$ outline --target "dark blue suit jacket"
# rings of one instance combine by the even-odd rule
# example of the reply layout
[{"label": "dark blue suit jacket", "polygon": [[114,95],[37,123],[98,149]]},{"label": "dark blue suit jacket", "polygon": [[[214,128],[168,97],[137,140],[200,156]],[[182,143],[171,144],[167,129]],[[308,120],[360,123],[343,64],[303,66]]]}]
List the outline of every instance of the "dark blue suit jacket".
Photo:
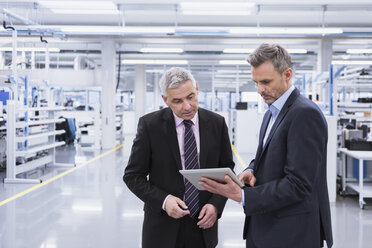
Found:
[{"label": "dark blue suit jacket", "polygon": [[262,143],[269,120],[269,113],[265,114],[259,135],[259,144],[255,158],[248,167],[254,169],[254,173],[257,180],[255,187],[244,187],[245,203],[244,209],[246,216],[244,231],[244,238],[250,238],[258,248],[289,248],[296,247],[307,248],[322,247],[325,239],[329,248],[333,245],[329,200],[328,195],[326,173],[327,149],[327,126],[324,116],[316,105],[311,101],[303,97],[296,88],[291,94],[279,114],[271,130],[264,147]]}]

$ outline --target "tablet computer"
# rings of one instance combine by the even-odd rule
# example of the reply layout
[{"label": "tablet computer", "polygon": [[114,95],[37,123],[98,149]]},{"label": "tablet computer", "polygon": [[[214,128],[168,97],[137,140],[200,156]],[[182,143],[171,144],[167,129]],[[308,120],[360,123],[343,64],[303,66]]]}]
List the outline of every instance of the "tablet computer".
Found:
[{"label": "tablet computer", "polygon": [[225,181],[224,179],[225,175],[229,175],[232,179],[235,182],[241,187],[245,186],[240,182],[238,178],[230,168],[210,168],[206,169],[200,169],[182,170],[178,171],[187,179],[199,190],[205,190],[199,183],[201,177],[206,177],[215,180],[219,182],[224,183]]}]

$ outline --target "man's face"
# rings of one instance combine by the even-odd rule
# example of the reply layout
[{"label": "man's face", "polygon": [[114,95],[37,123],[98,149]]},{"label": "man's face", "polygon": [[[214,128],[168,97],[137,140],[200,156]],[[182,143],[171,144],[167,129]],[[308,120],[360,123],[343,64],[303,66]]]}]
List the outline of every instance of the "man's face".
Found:
[{"label": "man's face", "polygon": [[282,73],[280,73],[274,69],[274,67],[271,61],[267,61],[256,67],[252,67],[252,80],[256,83],[257,91],[262,97],[267,104],[271,104],[277,100],[285,91],[289,89],[291,85],[290,81],[292,74],[292,69],[288,68]]},{"label": "man's face", "polygon": [[167,98],[163,94],[162,97],[167,106],[171,108],[174,114],[183,119],[188,120],[192,119],[195,115],[198,110],[198,96],[197,98],[198,90],[198,86],[194,87],[190,79],[182,84],[177,88],[171,89],[172,88],[167,89]]}]

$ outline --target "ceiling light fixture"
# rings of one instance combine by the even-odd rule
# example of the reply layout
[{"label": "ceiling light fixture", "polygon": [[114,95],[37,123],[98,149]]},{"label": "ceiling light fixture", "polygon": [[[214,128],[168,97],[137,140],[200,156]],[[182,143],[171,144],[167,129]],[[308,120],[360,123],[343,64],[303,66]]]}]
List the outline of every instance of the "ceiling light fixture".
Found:
[{"label": "ceiling light fixture", "polygon": [[203,10],[205,11],[199,10],[185,10],[181,12],[185,15],[227,15],[225,16],[239,15],[243,16],[245,15],[249,15],[252,13],[249,11],[222,11],[224,10],[218,11],[213,11]]},{"label": "ceiling light fixture", "polygon": [[212,3],[208,2],[181,2],[180,5],[183,14],[186,15],[250,15],[252,10],[255,5],[253,2],[216,2]]},{"label": "ceiling light fixture", "polygon": [[119,14],[117,7],[113,2],[109,1],[89,1],[89,3],[86,1],[38,1],[39,4],[44,7],[51,10],[54,14]]},{"label": "ceiling light fixture", "polygon": [[245,60],[221,60],[220,59],[219,64],[224,65],[249,65],[247,61]]},{"label": "ceiling light fixture", "polygon": [[124,64],[151,64],[170,65],[183,65],[188,64],[188,61],[186,60],[164,60],[158,59],[160,60],[144,59],[125,59],[121,61],[123,65]]},{"label": "ceiling light fixture", "polygon": [[55,14],[74,14],[78,15],[82,14],[93,15],[114,15],[119,14],[119,11],[114,9],[101,9],[103,10],[95,9],[51,9],[51,11]]},{"label": "ceiling light fixture", "polygon": [[353,54],[363,54],[372,53],[372,49],[347,49],[346,53]]},{"label": "ceiling light fixture", "polygon": [[140,52],[145,53],[182,53],[183,51],[183,49],[181,48],[142,48],[141,47]]},{"label": "ceiling light fixture", "polygon": [[[22,52],[46,52],[47,50],[47,48],[39,47],[17,47],[17,51]],[[0,51],[11,51],[14,49],[11,47],[0,47]],[[48,48],[48,51],[51,52],[60,52],[60,49],[58,48]]]},{"label": "ceiling light fixture", "polygon": [[162,27],[157,26],[155,27],[148,26],[146,27],[129,27],[127,26],[122,28],[124,29],[123,32],[126,33],[163,33],[168,34],[176,32],[174,27],[166,27],[168,26]]},{"label": "ceiling light fixture", "polygon": [[229,29],[229,33],[234,34],[306,34],[317,34],[321,35],[326,34],[339,34],[343,33],[343,30],[339,28],[305,28],[307,27],[301,28],[269,28],[259,27],[261,28],[255,27],[246,28],[240,27],[242,28],[233,28]]},{"label": "ceiling light fixture", "polygon": [[157,27],[159,26],[154,27],[148,26],[150,27],[132,27],[110,26],[75,26],[71,25],[69,26],[47,26],[48,28],[52,28],[59,29],[63,32],[66,33],[89,34],[132,34],[130,33],[137,34],[167,34],[176,32],[174,27]]},{"label": "ceiling light fixture", "polygon": [[[247,53],[251,53],[256,49],[248,48],[227,48],[223,50],[223,53],[241,53],[245,54]],[[288,53],[294,54],[295,53],[302,54],[306,54],[307,52],[307,50],[305,49],[286,49]]]},{"label": "ceiling light fixture", "polygon": [[251,53],[255,50],[252,48],[225,48],[227,49],[223,49],[223,53],[243,53],[243,54],[247,53]]}]

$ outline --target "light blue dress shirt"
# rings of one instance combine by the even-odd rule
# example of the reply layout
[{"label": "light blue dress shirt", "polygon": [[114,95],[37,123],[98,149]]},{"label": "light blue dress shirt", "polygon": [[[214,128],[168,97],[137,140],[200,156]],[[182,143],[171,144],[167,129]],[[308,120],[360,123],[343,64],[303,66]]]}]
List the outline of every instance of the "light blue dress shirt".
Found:
[{"label": "light blue dress shirt", "polygon": [[269,109],[271,112],[271,116],[269,124],[264,137],[263,144],[264,146],[266,142],[266,141],[275,122],[279,114],[290,95],[293,91],[295,88],[293,85],[284,93],[274,102],[270,105],[269,104]]}]

